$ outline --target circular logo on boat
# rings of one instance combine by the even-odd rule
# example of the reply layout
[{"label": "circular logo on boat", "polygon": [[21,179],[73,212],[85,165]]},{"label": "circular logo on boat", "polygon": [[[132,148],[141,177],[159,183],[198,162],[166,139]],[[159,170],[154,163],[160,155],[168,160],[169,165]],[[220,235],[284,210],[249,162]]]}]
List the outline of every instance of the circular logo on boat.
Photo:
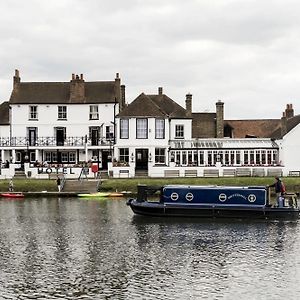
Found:
[{"label": "circular logo on boat", "polygon": [[256,201],[256,196],[254,194],[250,194],[248,197],[248,201],[252,203]]},{"label": "circular logo on boat", "polygon": [[226,194],[223,193],[219,195],[219,199],[221,202],[225,202],[227,199],[227,198]]},{"label": "circular logo on boat", "polygon": [[179,195],[177,193],[173,192],[170,197],[172,197],[170,198],[174,201],[177,201],[179,197]]},{"label": "circular logo on boat", "polygon": [[187,201],[192,201],[194,197],[195,196],[191,193],[187,193],[185,197]]}]

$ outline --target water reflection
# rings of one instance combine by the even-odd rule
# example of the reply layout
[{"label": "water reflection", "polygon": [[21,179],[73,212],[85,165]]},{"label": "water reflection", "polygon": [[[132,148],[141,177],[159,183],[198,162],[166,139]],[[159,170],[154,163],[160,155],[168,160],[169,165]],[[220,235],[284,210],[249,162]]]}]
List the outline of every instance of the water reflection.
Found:
[{"label": "water reflection", "polygon": [[23,201],[0,200],[0,298],[15,299],[203,299],[236,299],[242,297],[246,299],[281,299],[289,290],[290,299],[296,299],[300,297],[299,278],[299,259],[297,253],[300,243],[299,222],[241,221],[205,221],[182,219],[143,218],[134,216],[123,200],[117,199],[92,200],[72,199],[32,199]]}]

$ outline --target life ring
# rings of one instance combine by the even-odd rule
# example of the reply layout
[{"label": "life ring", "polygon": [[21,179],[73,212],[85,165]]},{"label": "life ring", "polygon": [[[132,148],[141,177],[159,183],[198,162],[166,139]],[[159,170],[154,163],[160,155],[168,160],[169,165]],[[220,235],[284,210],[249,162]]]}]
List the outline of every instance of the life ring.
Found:
[{"label": "life ring", "polygon": [[47,174],[51,174],[52,173],[52,169],[51,168],[47,168],[46,171]]},{"label": "life ring", "polygon": [[194,195],[193,194],[189,192],[190,193],[187,193],[185,197],[187,201],[192,201],[194,197]]},{"label": "life ring", "polygon": [[171,195],[171,200],[176,201],[178,200],[179,196],[176,192],[173,192]]}]

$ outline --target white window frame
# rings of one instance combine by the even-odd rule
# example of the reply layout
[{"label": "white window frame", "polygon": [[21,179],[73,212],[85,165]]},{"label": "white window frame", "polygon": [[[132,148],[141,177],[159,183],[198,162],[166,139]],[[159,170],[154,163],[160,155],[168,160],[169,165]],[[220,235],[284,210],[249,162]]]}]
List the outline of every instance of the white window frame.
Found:
[{"label": "white window frame", "polygon": [[76,161],[76,152],[69,152],[69,162],[71,163],[75,163]]},{"label": "white window frame", "polygon": [[184,125],[182,124],[176,124],[175,127],[175,138],[178,139],[184,139]]},{"label": "white window frame", "polygon": [[119,148],[119,161],[121,161],[129,163],[129,148]]},{"label": "white window frame", "polygon": [[30,105],[29,108],[29,120],[38,120],[38,106],[36,105]]},{"label": "white window frame", "polygon": [[136,121],[136,139],[148,139],[148,119],[146,118],[137,118]]},{"label": "white window frame", "polygon": [[155,119],[155,139],[164,139],[165,137],[165,120],[163,119]]},{"label": "white window frame", "polygon": [[59,106],[58,107],[58,120],[67,120],[67,106],[61,105]]},{"label": "white window frame", "polygon": [[120,139],[128,139],[129,137],[129,119],[120,119]]},{"label": "white window frame", "polygon": [[89,119],[92,120],[99,120],[99,109],[98,105],[90,105],[89,108],[90,112],[89,110]]},{"label": "white window frame", "polygon": [[155,148],[155,164],[166,164],[166,149],[164,148]]}]

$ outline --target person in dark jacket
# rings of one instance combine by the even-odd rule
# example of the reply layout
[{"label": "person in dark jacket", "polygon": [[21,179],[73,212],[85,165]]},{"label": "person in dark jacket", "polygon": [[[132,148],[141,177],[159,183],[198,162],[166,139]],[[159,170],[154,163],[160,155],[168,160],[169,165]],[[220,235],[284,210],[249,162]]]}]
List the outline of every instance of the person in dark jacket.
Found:
[{"label": "person in dark jacket", "polygon": [[269,187],[274,187],[275,189],[277,204],[279,206],[283,205],[280,202],[280,201],[283,197],[285,192],[284,189],[284,185],[280,178],[277,175],[275,178],[276,181],[273,184],[268,186]]},{"label": "person in dark jacket", "polygon": [[59,192],[61,192],[61,179],[58,175],[57,177],[56,182],[57,183],[58,191]]}]

